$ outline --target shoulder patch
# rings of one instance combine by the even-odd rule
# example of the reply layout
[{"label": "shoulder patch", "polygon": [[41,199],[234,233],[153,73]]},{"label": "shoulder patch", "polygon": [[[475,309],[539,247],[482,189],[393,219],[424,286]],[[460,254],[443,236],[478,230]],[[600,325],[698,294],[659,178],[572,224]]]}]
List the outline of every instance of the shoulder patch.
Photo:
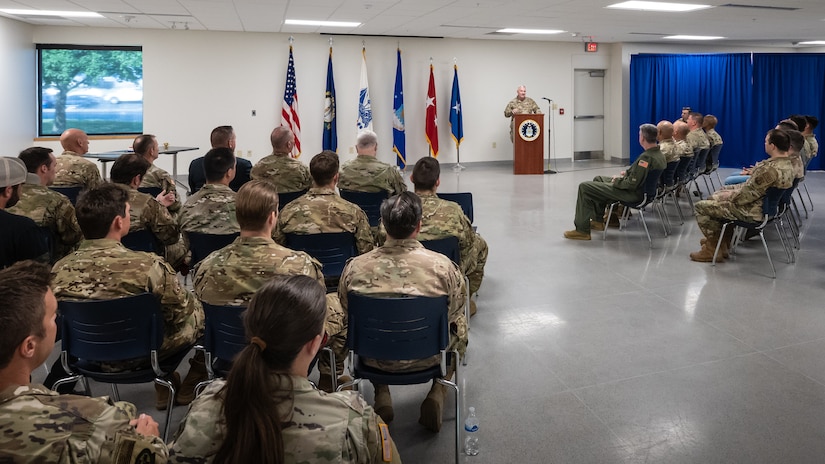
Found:
[{"label": "shoulder patch", "polygon": [[640,167],[647,168],[649,164],[647,161],[641,160],[640,160],[638,164]]}]

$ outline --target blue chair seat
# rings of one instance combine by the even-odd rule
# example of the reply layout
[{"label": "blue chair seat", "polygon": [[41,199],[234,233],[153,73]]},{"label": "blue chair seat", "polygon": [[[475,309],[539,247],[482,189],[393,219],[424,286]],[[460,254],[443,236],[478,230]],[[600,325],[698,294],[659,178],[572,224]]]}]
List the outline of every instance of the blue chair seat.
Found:
[{"label": "blue chair seat", "polygon": [[340,197],[359,206],[366,214],[371,227],[377,227],[380,222],[380,207],[382,203],[388,196],[388,191],[372,192],[364,192],[340,189]]},{"label": "blue chair seat", "polygon": [[323,274],[327,282],[328,292],[337,289],[337,284],[347,260],[358,255],[354,234],[349,232],[338,232],[336,233],[302,234],[289,233],[285,234],[287,247],[294,250],[305,252],[320,262],[323,266]]}]

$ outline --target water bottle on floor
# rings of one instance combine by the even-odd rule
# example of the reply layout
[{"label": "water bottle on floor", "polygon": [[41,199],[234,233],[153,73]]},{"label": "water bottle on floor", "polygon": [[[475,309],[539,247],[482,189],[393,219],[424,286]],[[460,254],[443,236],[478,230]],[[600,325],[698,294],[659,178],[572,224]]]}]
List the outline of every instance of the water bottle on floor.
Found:
[{"label": "water bottle on floor", "polygon": [[465,453],[469,456],[476,456],[479,452],[479,443],[478,439],[479,421],[476,415],[474,407],[469,407],[469,414],[465,421],[464,427],[466,432],[465,447]]}]

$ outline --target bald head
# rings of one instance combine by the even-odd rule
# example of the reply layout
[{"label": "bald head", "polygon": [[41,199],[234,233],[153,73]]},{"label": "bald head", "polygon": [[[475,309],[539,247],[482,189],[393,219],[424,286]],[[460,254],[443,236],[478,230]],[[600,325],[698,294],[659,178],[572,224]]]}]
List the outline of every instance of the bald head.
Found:
[{"label": "bald head", "polygon": [[271,132],[270,139],[271,145],[275,154],[287,154],[291,153],[294,145],[294,133],[287,127],[281,126],[276,128]]},{"label": "bald head", "polygon": [[680,120],[675,122],[673,126],[674,130],[674,138],[677,140],[685,140],[687,135],[690,131],[690,129],[686,123]]},{"label": "bald head", "polygon": [[666,120],[662,120],[657,125],[658,135],[658,139],[661,141],[667,140],[673,138],[674,127],[672,123]]},{"label": "bald head", "polygon": [[84,154],[88,152],[89,141],[88,136],[84,131],[74,128],[66,129],[61,135],[60,140],[61,145],[65,151],[71,151],[80,155]]}]

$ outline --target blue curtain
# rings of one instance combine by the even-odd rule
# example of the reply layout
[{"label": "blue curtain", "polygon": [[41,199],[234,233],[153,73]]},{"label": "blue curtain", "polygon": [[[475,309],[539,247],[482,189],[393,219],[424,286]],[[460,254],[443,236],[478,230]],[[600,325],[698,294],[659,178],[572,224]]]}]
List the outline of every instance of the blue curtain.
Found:
[{"label": "blue curtain", "polygon": [[[814,115],[821,120],[825,114],[825,55],[821,54],[755,54],[753,62],[753,84],[755,97],[752,126],[755,132],[750,141],[753,146],[754,161],[764,158],[763,140],[759,134],[763,134],[781,120],[792,114]],[[822,161],[822,148],[819,155],[809,163],[809,169],[821,170],[825,165]],[[822,140],[820,136],[820,127],[814,130],[818,140]]]},{"label": "blue curtain", "polygon": [[[717,129],[724,140],[721,158],[722,166],[735,167],[751,164],[744,161],[751,158],[752,147],[744,142],[749,142],[754,137],[746,121],[751,121],[753,104],[753,68],[750,54],[639,54],[631,56],[630,71],[630,154],[633,161],[642,151],[636,142],[638,138],[638,127],[644,123],[655,123],[664,119],[673,121],[681,117],[681,108],[687,106],[703,114],[714,114],[718,120]],[[763,142],[760,134],[758,141]]]}]

